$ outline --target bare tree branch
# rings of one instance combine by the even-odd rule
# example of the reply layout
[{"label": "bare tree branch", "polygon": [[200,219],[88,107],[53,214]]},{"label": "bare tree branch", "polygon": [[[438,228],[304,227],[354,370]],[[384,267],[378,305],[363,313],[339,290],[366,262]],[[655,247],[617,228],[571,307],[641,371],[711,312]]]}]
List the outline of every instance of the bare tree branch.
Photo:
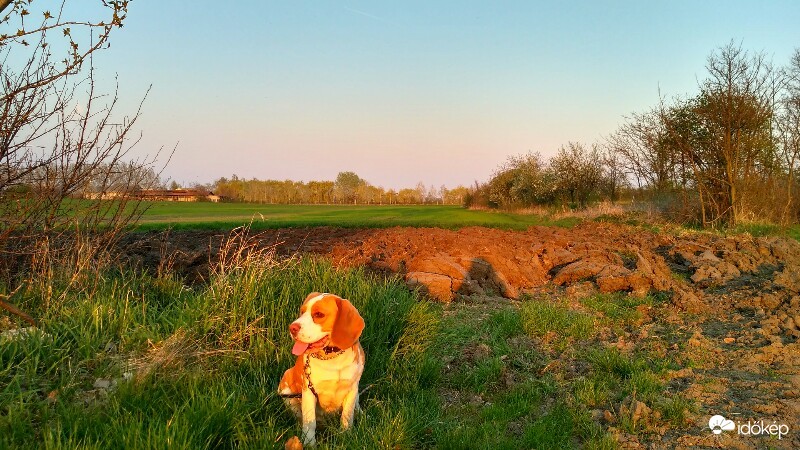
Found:
[{"label": "bare tree branch", "polygon": [[0,14],[4,10],[11,4],[12,0],[0,0]]},{"label": "bare tree branch", "polygon": [[[31,2],[16,2],[1,19],[3,23],[18,22],[16,35],[0,35],[0,81],[0,274],[10,287],[20,283],[51,282],[54,261],[69,261],[61,267],[72,271],[67,283],[70,287],[83,271],[102,267],[96,263],[123,231],[142,211],[139,201],[126,194],[140,188],[140,184],[152,171],[154,157],[132,158],[131,150],[141,138],[132,131],[141,112],[141,103],[132,116],[120,117],[117,112],[118,90],[108,94],[97,93],[92,55],[107,48],[111,33],[122,26],[127,13],[128,1],[97,1],[108,12],[108,19],[99,23],[63,18],[63,6],[54,16],[48,11],[42,12],[43,19],[37,27],[28,27]],[[48,37],[53,33],[68,44],[60,59],[51,47]],[[105,200],[102,193],[115,192],[115,200]],[[32,36],[40,36],[35,46],[25,40]],[[44,276],[23,278],[24,273],[36,273]]]}]

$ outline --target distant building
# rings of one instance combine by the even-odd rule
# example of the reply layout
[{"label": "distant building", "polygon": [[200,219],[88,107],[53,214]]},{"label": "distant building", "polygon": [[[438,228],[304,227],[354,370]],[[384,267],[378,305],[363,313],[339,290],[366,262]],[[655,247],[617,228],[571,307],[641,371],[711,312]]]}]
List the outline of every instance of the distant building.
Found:
[{"label": "distant building", "polygon": [[83,198],[93,200],[111,200],[125,197],[124,193],[111,191],[112,192],[86,192],[83,194]]},{"label": "distant building", "polygon": [[203,200],[214,202],[218,202],[221,198],[212,192],[195,189],[174,189],[170,190],[139,190],[132,192],[130,196],[139,200],[152,201],[164,201],[193,202]]}]

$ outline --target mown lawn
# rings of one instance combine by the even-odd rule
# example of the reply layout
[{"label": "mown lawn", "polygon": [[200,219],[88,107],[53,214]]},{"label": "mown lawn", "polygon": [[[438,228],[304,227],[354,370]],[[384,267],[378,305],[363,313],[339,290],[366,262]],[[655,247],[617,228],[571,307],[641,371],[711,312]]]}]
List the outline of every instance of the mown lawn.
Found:
[{"label": "mown lawn", "polygon": [[572,218],[554,220],[545,216],[516,214],[503,212],[470,210],[457,206],[411,206],[303,205],[271,205],[236,203],[206,203],[151,202],[144,204],[147,208],[139,222],[138,230],[162,229],[168,227],[179,229],[230,229],[250,223],[253,229],[318,226],[361,227],[381,227],[402,226],[456,228],[471,226],[482,226],[523,230],[535,225],[573,226],[579,220]]}]

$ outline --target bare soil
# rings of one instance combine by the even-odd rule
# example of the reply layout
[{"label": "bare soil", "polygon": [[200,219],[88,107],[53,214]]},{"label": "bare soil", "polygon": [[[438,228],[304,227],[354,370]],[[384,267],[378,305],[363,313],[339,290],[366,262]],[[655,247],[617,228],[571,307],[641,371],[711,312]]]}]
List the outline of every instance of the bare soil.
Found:
[{"label": "bare soil", "polygon": [[[438,301],[447,302],[473,296],[519,298],[526,294],[556,289],[571,297],[583,297],[599,292],[624,292],[637,296],[655,294],[668,298],[656,315],[646,316],[640,331],[624,338],[628,341],[662,338],[664,350],[677,349],[691,355],[695,365],[674,375],[674,389],[702,406],[691,418],[696,424],[680,431],[661,430],[662,442],[687,448],[750,448],[756,447],[800,448],[800,242],[781,237],[722,236],[705,233],[655,233],[639,228],[607,223],[586,222],[574,228],[533,227],[524,232],[472,227],[455,230],[431,228],[348,229],[331,227],[267,230],[254,236],[262,246],[273,246],[280,255],[309,253],[326,256],[339,266],[362,266],[403,277],[408,285]],[[130,235],[120,244],[131,263],[153,270],[171,269],[194,281],[206,278],[224,237],[218,232],[182,231],[168,233],[154,232]],[[708,429],[708,419],[713,413],[741,420],[786,423],[792,430],[783,440],[748,440],[731,433],[715,436]],[[621,434],[618,441],[623,447],[660,446]],[[652,336],[662,327],[654,326],[654,316],[675,326],[669,336]]]}]

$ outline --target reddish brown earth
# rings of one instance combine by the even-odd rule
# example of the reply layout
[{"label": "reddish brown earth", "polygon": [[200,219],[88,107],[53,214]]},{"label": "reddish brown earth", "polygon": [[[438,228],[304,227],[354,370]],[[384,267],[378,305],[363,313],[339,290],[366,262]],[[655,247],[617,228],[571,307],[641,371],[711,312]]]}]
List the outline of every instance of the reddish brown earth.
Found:
[{"label": "reddish brown earth", "polygon": [[[753,238],[747,235],[728,237],[695,233],[683,235],[656,234],[640,229],[611,224],[589,222],[570,229],[550,227],[533,227],[524,232],[472,227],[456,231],[433,228],[348,229],[327,227],[267,230],[252,236],[266,246],[274,246],[280,254],[309,253],[327,256],[340,266],[362,266],[402,275],[409,285],[418,287],[435,299],[447,302],[461,295],[498,294],[511,299],[549,283],[566,287],[589,279],[600,292],[626,291],[638,296],[653,291],[670,292],[676,305],[690,311],[710,306],[699,298],[711,286],[761,283],[766,295],[753,300],[748,306],[775,309],[800,291],[800,243],[781,237]],[[224,237],[220,232],[192,232],[132,234],[121,244],[131,260],[146,267],[156,267],[169,255],[173,269],[194,279],[204,279]]]},{"label": "reddish brown earth", "polygon": [[[792,439],[768,444],[780,448],[800,448],[800,247],[800,242],[781,237],[754,238],[748,235],[726,237],[703,233],[653,233],[639,228],[603,223],[587,222],[571,229],[536,226],[526,231],[508,231],[478,227],[465,228],[458,231],[430,228],[346,229],[330,227],[270,230],[253,234],[262,246],[274,246],[279,254],[311,253],[326,256],[339,266],[365,266],[374,270],[399,274],[409,286],[417,288],[438,301],[449,302],[463,296],[501,296],[512,299],[543,289],[563,288],[567,296],[580,297],[597,292],[626,292],[638,296],[656,292],[669,299],[660,315],[680,330],[686,338],[680,347],[700,355],[697,367],[676,375],[685,396],[703,405],[704,411],[697,416],[697,433],[663,437],[687,448],[723,446],[745,448],[754,442],[731,440],[722,443],[707,431],[708,413],[737,413],[744,417],[783,420],[792,427]],[[215,232],[174,232],[133,235],[120,244],[132,262],[154,268],[168,260],[172,268],[192,279],[204,279],[224,237]],[[642,323],[642,334],[632,333],[626,340],[658,338],[647,334],[649,323]],[[639,445],[632,436],[625,445]]]}]

